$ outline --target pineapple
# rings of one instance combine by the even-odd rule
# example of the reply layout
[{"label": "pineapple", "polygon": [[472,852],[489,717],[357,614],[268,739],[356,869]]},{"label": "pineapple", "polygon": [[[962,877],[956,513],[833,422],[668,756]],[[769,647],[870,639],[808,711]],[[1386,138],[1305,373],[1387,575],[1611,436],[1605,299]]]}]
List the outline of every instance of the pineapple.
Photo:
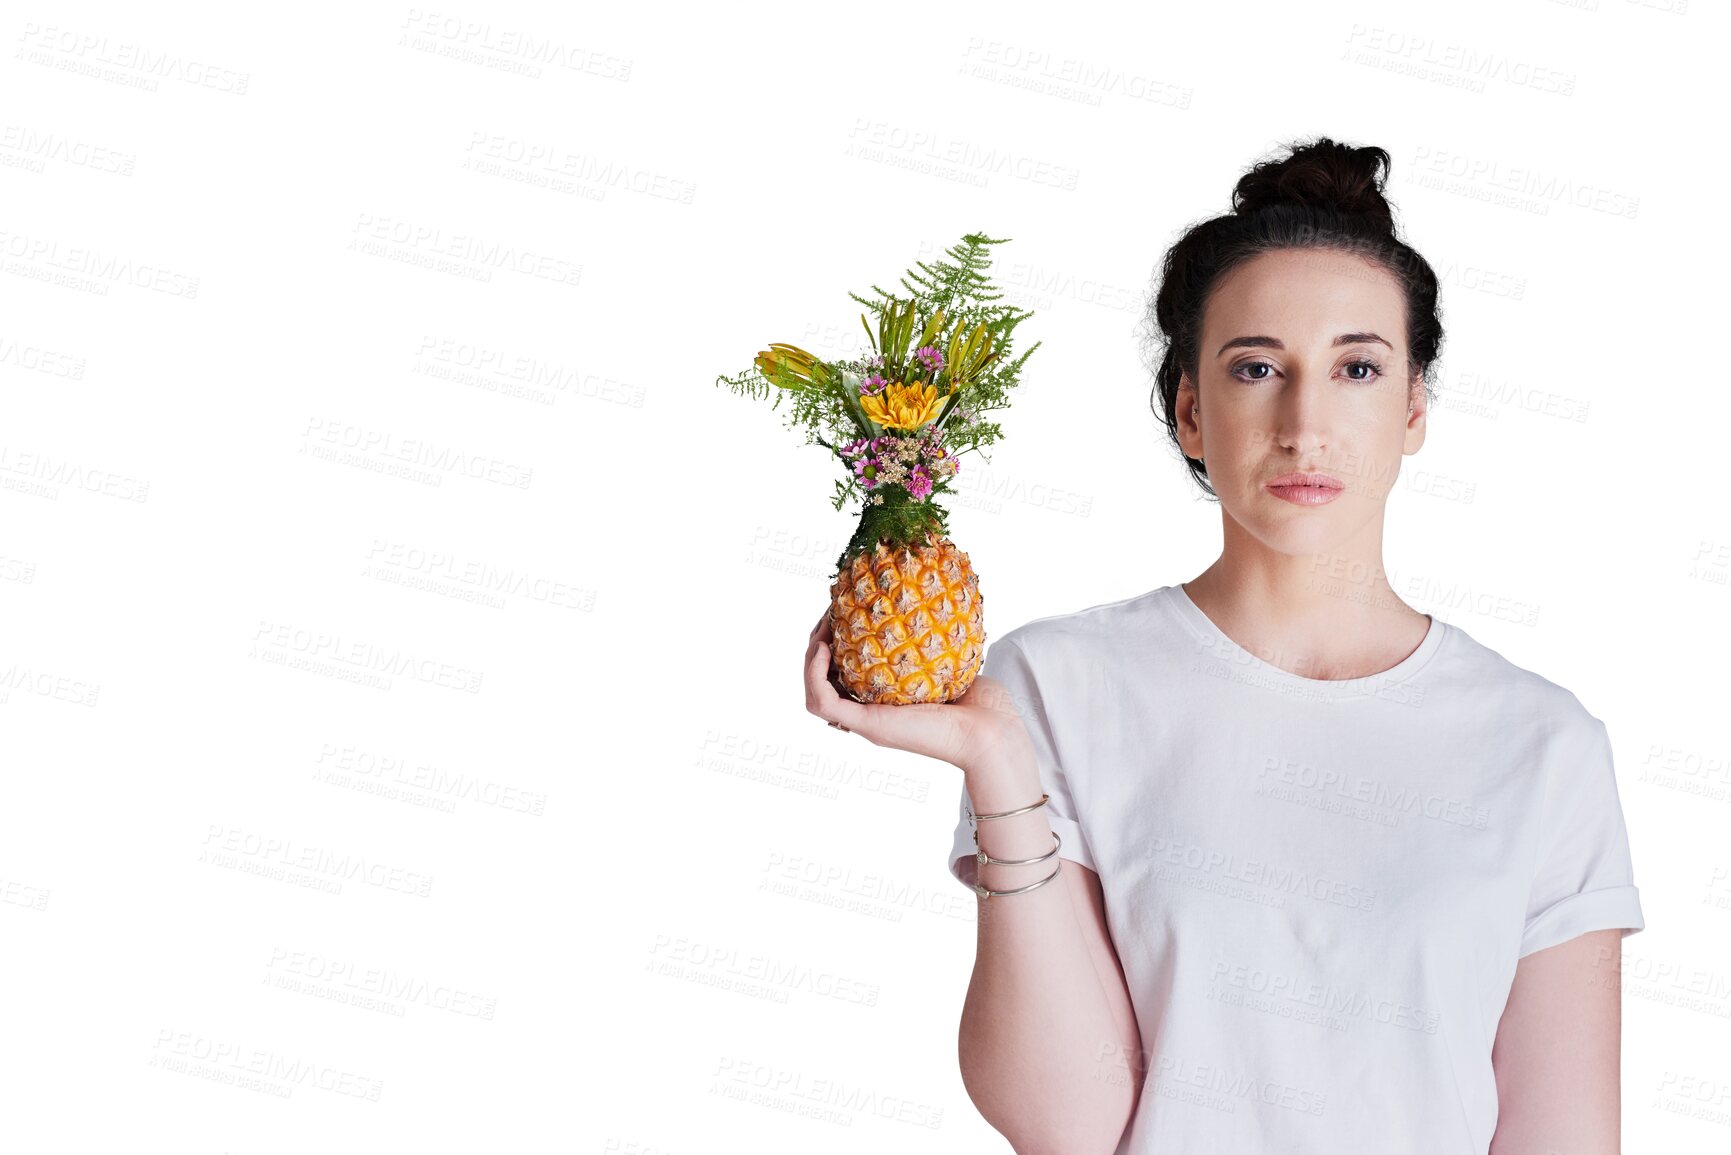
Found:
[{"label": "pineapple", "polygon": [[861,315],[873,354],[853,361],[825,361],[795,346],[775,343],[755,357],[752,374],[717,380],[744,394],[796,398],[790,424],[805,424],[813,441],[833,451],[850,470],[846,482],[836,482],[835,509],[856,492],[864,497],[857,528],[837,561],[830,588],[833,670],[843,688],[861,702],[900,705],[950,702],[967,692],[980,669],[986,639],[979,582],[968,557],[950,538],[944,511],[935,501],[959,470],[958,454],[996,442],[1000,430],[981,413],[1003,406],[1022,366],[1038,343],[1012,362],[1007,358],[1013,328],[1033,313],[1002,304],[988,278],[986,246],[1004,242],[975,233],[945,252],[952,260],[919,265],[902,280],[911,295],[902,298],[877,289],[880,300],[853,297],[877,314],[877,330]]},{"label": "pineapple", "polygon": [[967,692],[983,660],[985,636],[979,582],[967,555],[947,537],[933,531],[918,548],[879,540],[870,553],[859,551],[836,577],[831,590],[832,654],[841,683],[861,702],[899,705],[951,701]]}]

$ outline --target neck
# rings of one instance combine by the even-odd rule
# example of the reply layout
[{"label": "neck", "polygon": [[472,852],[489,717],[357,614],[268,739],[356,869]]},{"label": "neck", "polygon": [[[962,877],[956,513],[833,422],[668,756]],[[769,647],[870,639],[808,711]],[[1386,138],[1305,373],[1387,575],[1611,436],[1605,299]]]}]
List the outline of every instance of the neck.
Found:
[{"label": "neck", "polygon": [[1183,587],[1194,603],[1234,642],[1272,664],[1305,677],[1329,679],[1359,677],[1391,667],[1416,648],[1430,626],[1428,619],[1399,598],[1388,581],[1381,559],[1381,525],[1370,526],[1363,539],[1328,553],[1287,554],[1272,550],[1226,518],[1225,546],[1219,559]]}]

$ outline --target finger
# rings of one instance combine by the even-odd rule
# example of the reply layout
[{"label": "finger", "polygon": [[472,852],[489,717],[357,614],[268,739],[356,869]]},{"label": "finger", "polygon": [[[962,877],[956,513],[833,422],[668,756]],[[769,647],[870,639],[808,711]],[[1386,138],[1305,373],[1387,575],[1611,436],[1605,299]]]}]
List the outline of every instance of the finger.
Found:
[{"label": "finger", "polygon": [[827,609],[817,622],[808,638],[808,647],[805,660],[808,667],[812,664],[815,653],[820,643],[826,642],[831,638],[830,619],[830,613]]},{"label": "finger", "polygon": [[808,648],[804,672],[808,709],[827,720],[836,717],[831,711],[833,704],[839,697],[831,668],[831,652],[827,643],[814,635]]},{"label": "finger", "polygon": [[839,692],[844,688],[837,672],[832,669],[832,652],[827,642],[818,641],[813,656],[807,667],[808,695],[815,713],[827,721],[838,722],[852,730],[859,730],[868,726],[868,707]]},{"label": "finger", "polygon": [[[830,625],[830,611],[826,610],[817,622],[808,638],[808,647],[805,658],[808,701],[814,697],[813,692],[815,688],[813,674],[819,648],[827,646],[832,636]],[[825,665],[825,679],[833,686],[838,686],[833,669]]]},{"label": "finger", "polygon": [[[813,628],[808,638],[808,646],[805,657],[805,663],[808,668],[812,665],[815,654],[820,643],[828,640],[829,634],[828,628],[829,616],[827,610]],[[811,689],[809,672],[807,677],[808,699]]]}]

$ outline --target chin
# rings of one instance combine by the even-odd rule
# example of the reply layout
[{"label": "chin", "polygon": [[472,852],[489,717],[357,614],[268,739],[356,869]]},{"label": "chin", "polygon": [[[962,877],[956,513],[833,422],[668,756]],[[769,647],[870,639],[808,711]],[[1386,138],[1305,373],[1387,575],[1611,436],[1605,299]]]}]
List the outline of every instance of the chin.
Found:
[{"label": "chin", "polygon": [[1297,556],[1309,556],[1334,552],[1339,544],[1349,536],[1333,509],[1326,507],[1307,508],[1291,505],[1271,495],[1265,497],[1267,508],[1256,510],[1256,516],[1248,518],[1235,518],[1241,526],[1271,551]]}]

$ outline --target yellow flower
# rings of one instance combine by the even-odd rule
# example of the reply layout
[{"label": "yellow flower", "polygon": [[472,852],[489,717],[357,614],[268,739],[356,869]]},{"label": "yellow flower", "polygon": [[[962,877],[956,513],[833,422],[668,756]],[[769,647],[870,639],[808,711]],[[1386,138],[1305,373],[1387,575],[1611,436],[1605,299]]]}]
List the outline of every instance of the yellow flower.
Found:
[{"label": "yellow flower", "polygon": [[889,384],[881,392],[861,398],[861,407],[869,418],[885,428],[914,430],[936,419],[948,394],[940,398],[934,386],[928,383],[915,382],[906,384]]}]

